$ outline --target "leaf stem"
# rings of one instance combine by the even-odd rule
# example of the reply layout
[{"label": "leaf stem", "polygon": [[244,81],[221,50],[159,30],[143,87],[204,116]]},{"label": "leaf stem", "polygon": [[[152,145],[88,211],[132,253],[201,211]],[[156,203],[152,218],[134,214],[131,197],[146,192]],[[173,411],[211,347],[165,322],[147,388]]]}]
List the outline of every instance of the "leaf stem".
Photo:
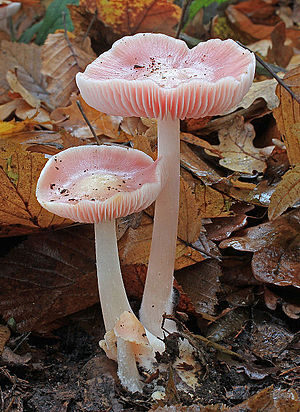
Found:
[{"label": "leaf stem", "polygon": [[101,145],[101,143],[93,127],[87,117],[85,113],[79,100],[76,100],[76,103],[83,117],[91,131],[98,145]]}]

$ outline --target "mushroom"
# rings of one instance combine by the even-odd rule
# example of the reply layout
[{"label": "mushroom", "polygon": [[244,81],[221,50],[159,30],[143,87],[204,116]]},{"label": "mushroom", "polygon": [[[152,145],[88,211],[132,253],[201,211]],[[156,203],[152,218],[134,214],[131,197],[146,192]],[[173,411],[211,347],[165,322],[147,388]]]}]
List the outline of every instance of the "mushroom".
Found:
[{"label": "mushroom", "polygon": [[[216,38],[199,44],[190,50],[183,41],[162,34],[140,33],[133,36],[127,36],[115,42],[111,49],[101,55],[87,67],[84,73],[78,73],[76,77],[77,84],[84,100],[91,106],[98,110],[112,115],[152,117],[157,118],[158,134],[158,156],[164,159],[168,172],[168,180],[156,201],[152,242],[147,275],[140,313],[140,318],[144,326],[157,336],[162,337],[161,323],[163,312],[171,313],[173,308],[173,277],[175,258],[179,201],[180,167],[180,120],[187,117],[197,118],[222,114],[239,103],[249,89],[254,77],[255,67],[255,59],[254,54],[246,50],[230,39],[223,41]],[[170,320],[167,327],[174,330],[175,326]]]},{"label": "mushroom", "polygon": [[4,1],[0,1],[0,20],[7,18],[12,16],[18,12],[21,6],[21,3],[19,2],[14,2],[3,0]]},{"label": "mushroom", "polygon": [[[147,207],[154,201],[161,189],[164,178],[163,162],[159,160],[154,162],[152,158],[139,150],[116,146],[97,146],[87,145],[67,149],[54,156],[47,162],[38,179],[36,193],[37,200],[48,211],[77,222],[88,223],[94,223],[95,230],[97,273],[100,299],[106,332],[113,330],[124,312],[132,312],[123,283],[118,255],[117,243],[115,227],[115,219],[140,211]],[[122,384],[131,391],[141,390],[134,352],[128,339],[123,339],[121,335],[118,340],[118,373]]]}]

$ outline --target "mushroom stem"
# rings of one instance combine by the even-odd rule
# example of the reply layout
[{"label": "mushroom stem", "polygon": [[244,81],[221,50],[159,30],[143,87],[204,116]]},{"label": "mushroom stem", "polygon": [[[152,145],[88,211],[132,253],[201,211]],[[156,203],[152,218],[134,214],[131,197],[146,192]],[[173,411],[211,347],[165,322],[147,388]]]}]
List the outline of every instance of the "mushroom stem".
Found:
[{"label": "mushroom stem", "polygon": [[117,320],[124,311],[128,311],[132,312],[126,293],[121,273],[118,252],[115,225],[115,219],[96,223],[95,224],[96,256],[98,287],[104,322],[106,331],[113,329]]},{"label": "mushroom stem", "polygon": [[[171,314],[173,310],[173,276],[175,260],[179,206],[180,172],[180,122],[178,118],[173,119],[169,116],[163,119],[158,119],[158,156],[165,159],[168,179],[164,187],[156,200],[152,241],[147,275],[140,313],[140,319],[146,329],[156,336],[163,337],[161,326],[162,322],[162,315],[165,313]],[[175,329],[174,322],[168,321],[168,330]]]}]

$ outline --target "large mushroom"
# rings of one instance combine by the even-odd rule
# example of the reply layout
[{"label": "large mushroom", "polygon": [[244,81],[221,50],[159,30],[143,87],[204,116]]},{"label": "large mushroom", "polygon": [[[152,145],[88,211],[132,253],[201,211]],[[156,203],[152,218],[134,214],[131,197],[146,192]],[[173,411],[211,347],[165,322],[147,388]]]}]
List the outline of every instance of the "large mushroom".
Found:
[{"label": "large mushroom", "polygon": [[[145,288],[141,307],[140,316],[143,325],[157,336],[162,337],[161,323],[163,312],[171,313],[173,308],[173,298],[172,294],[179,202],[180,164],[180,119],[210,116],[222,114],[239,103],[250,87],[253,80],[255,68],[255,58],[252,53],[244,49],[231,39],[223,41],[216,39],[201,43],[190,50],[184,42],[161,34],[142,33],[125,37],[115,42],[111,49],[101,55],[87,67],[84,73],[78,73],[76,79],[82,96],[89,105],[100,111],[113,115],[157,118],[158,130],[158,155],[166,161],[168,172],[168,181],[156,201],[152,242]],[[168,323],[169,330],[175,325]]]},{"label": "large mushroom", "polygon": [[[163,162],[159,160],[154,162],[152,158],[140,151],[118,146],[89,146],[75,147],[65,150],[54,156],[47,162],[38,179],[36,192],[37,200],[45,209],[60,216],[84,223],[94,223],[95,231],[97,272],[100,300],[105,327],[107,334],[114,330],[117,337],[118,361],[118,373],[122,384],[129,390],[133,392],[141,389],[136,363],[134,339],[130,340],[126,334],[120,334],[116,328],[122,314],[122,319],[129,319],[127,326],[132,329],[133,317],[137,323],[137,319],[133,314],[128,301],[121,274],[117,245],[115,226],[115,219],[140,211],[147,207],[154,201],[161,189],[164,179]],[[150,345],[145,337],[140,343],[149,347],[153,353],[153,339]],[[122,321],[123,329],[126,329],[126,322]],[[131,317],[125,314],[132,313]]]}]

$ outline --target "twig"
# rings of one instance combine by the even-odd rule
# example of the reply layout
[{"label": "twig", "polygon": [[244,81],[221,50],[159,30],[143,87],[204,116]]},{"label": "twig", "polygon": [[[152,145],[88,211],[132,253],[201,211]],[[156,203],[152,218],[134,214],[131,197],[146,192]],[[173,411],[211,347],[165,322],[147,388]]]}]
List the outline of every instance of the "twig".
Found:
[{"label": "twig", "polygon": [[79,100],[76,100],[76,103],[84,119],[91,131],[98,145],[101,145],[101,143],[98,137],[95,132],[95,131],[87,117],[85,113]]},{"label": "twig", "polygon": [[[275,73],[269,65],[265,62],[254,52],[253,52],[257,61],[270,73],[285,90],[299,103],[300,103],[300,97],[299,97],[291,90],[289,86],[287,86],[285,82]],[[252,53],[252,50],[251,50],[238,41],[235,42],[245,49],[251,51]]]},{"label": "twig", "polygon": [[72,45],[68,36],[66,24],[66,14],[63,10],[62,14],[64,27],[64,36],[70,49],[76,64],[80,70],[80,67],[78,62],[77,57],[75,53]]},{"label": "twig", "polygon": [[180,33],[182,29],[184,22],[185,13],[187,8],[190,4],[192,0],[185,0],[183,4],[182,9],[180,20],[178,25],[175,37],[176,38],[178,39],[180,35]]},{"label": "twig", "polygon": [[96,9],[94,14],[89,24],[85,34],[84,34],[82,42],[83,43],[88,36],[91,29],[94,23],[97,18],[98,12],[98,10]]},{"label": "twig", "polygon": [[20,341],[16,346],[13,351],[14,352],[18,351],[17,350],[30,335],[31,333],[31,331],[30,331],[26,333],[25,333],[23,337],[22,337]]}]

